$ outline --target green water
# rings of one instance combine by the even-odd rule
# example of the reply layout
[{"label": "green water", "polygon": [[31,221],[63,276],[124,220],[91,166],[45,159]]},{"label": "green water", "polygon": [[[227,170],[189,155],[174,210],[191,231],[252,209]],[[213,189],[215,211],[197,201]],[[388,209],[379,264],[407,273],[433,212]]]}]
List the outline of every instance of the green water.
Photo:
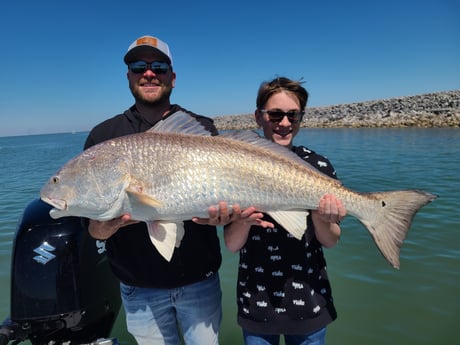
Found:
[{"label": "green water", "polygon": [[[359,191],[375,191],[395,189],[422,189],[438,195],[438,199],[425,207],[418,213],[401,251],[401,270],[395,270],[382,258],[363,226],[350,216],[342,222],[342,239],[336,247],[325,251],[337,310],[339,317],[328,329],[328,344],[354,345],[358,344],[427,345],[460,344],[456,327],[460,326],[460,219],[459,215],[460,177],[460,129],[303,129],[295,142],[306,145],[329,158],[337,170],[339,177],[346,186]],[[86,134],[80,133],[75,135],[50,135],[7,138],[0,138],[0,268],[0,318],[5,318],[9,312],[9,288],[11,249],[16,223],[25,205],[37,196],[41,185],[65,161],[80,151]],[[236,322],[235,286],[238,255],[229,253],[222,245],[223,264],[220,272],[223,292],[223,324],[221,330],[221,345],[242,344],[240,329]],[[134,344],[124,325],[124,316],[122,311],[112,333],[124,344]]]}]

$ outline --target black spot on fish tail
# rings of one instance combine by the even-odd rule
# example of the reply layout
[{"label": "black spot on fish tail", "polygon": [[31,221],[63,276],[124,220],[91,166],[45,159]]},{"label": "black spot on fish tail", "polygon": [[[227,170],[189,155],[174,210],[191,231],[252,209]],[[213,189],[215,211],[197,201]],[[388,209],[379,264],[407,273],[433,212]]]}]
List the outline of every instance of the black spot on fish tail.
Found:
[{"label": "black spot on fish tail", "polygon": [[400,263],[399,256],[401,247],[415,215],[423,206],[437,198],[437,196],[423,191],[415,190],[408,190],[404,191],[394,191],[374,193],[369,193],[375,198],[382,200],[380,203],[381,207],[369,210],[369,218],[360,220],[369,231],[381,253],[394,268],[400,268]]}]

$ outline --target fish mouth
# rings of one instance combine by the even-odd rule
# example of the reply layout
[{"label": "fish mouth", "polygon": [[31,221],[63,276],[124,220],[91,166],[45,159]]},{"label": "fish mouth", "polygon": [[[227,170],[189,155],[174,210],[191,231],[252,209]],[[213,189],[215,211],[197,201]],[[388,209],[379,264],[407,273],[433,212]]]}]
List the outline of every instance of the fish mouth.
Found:
[{"label": "fish mouth", "polygon": [[67,210],[67,203],[65,200],[61,199],[55,199],[47,197],[41,197],[42,201],[52,206],[56,209],[61,211],[63,210]]}]

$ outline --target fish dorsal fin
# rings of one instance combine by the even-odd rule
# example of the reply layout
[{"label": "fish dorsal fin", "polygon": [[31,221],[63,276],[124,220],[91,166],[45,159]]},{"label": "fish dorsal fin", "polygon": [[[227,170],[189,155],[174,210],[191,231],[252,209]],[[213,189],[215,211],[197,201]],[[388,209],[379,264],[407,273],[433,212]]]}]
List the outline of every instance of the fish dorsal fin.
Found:
[{"label": "fish dorsal fin", "polygon": [[[292,160],[309,168],[320,174],[329,178],[331,178],[301,158],[294,152],[288,148],[271,141],[261,136],[256,132],[252,130],[239,130],[235,131],[232,131],[221,134],[218,136],[250,144],[258,147],[268,151],[273,154]],[[333,180],[337,183],[340,184],[339,180]]]},{"label": "fish dorsal fin", "polygon": [[158,221],[154,221],[150,222],[146,222],[150,239],[152,243],[161,255],[169,262],[171,259],[175,248],[178,247],[182,238],[184,233],[183,225],[179,227],[177,223]]},{"label": "fish dorsal fin", "polygon": [[268,151],[278,154],[281,156],[292,158],[300,162],[301,160],[304,164],[306,162],[303,160],[293,152],[287,148],[272,141],[260,136],[257,132],[253,131],[243,130],[237,130],[239,131],[227,132],[222,134],[219,136],[226,138],[238,141],[252,145],[257,146]]},{"label": "fish dorsal fin", "polygon": [[272,143],[272,142],[261,136],[256,132],[252,130],[233,130],[235,131],[231,131],[225,132],[220,134],[221,137],[223,137],[248,143],[251,144],[257,145],[258,144],[262,146],[264,145],[264,142]]},{"label": "fish dorsal fin", "polygon": [[268,213],[273,219],[288,231],[291,235],[300,240],[307,228],[307,217],[309,213],[307,210],[291,210],[289,211],[272,211]]},{"label": "fish dorsal fin", "polygon": [[257,132],[250,130],[236,130],[238,131],[225,132],[219,136],[224,137],[253,145],[271,152],[284,157],[288,157],[304,164],[309,164],[303,160],[288,148],[271,141],[264,137],[260,136]]},{"label": "fish dorsal fin", "polygon": [[177,133],[193,135],[209,136],[211,135],[210,131],[206,130],[204,126],[194,117],[187,113],[182,111],[178,111],[164,119],[160,121],[151,128],[147,132]]}]

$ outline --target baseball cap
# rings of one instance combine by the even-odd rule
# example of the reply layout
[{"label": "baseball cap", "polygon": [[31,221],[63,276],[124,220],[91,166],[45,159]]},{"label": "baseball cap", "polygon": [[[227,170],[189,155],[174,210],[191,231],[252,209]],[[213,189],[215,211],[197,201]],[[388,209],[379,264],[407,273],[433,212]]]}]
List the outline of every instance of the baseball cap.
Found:
[{"label": "baseball cap", "polygon": [[158,52],[162,55],[167,58],[169,63],[172,65],[172,57],[167,44],[161,40],[155,37],[146,35],[148,36],[143,36],[136,39],[129,47],[127,52],[124,57],[124,62],[127,64],[135,59],[136,55],[144,52],[148,52],[153,51]]}]

